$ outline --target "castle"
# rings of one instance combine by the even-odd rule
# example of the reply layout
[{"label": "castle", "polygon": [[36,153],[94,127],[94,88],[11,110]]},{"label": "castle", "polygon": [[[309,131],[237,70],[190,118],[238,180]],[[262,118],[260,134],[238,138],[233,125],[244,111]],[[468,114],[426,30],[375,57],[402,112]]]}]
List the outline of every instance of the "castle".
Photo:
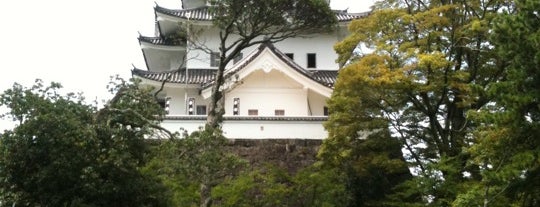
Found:
[{"label": "castle", "polygon": [[[347,35],[347,26],[350,21],[365,16],[365,13],[354,14],[343,11],[334,11],[340,27],[336,31],[310,35],[310,37],[294,37],[272,44],[265,43],[244,49],[227,67],[225,74],[228,78],[223,89],[225,93],[223,131],[226,138],[241,139],[323,139],[328,136],[322,124],[327,120],[328,110],[325,105],[326,101],[331,95],[339,67],[335,61],[337,57],[332,46]],[[197,130],[205,124],[208,105],[215,73],[219,62],[218,53],[192,48],[186,37],[178,37],[178,31],[197,30],[197,33],[185,33],[185,35],[197,35],[197,39],[203,41],[207,49],[218,52],[219,32],[213,25],[208,0],[182,0],[182,9],[172,9],[155,6],[156,29],[155,37],[139,36],[139,41],[146,64],[147,70],[134,68],[131,72],[133,76],[142,80],[143,84],[162,89],[158,95],[161,104],[167,112],[162,126],[172,131],[184,130],[190,132]]]}]

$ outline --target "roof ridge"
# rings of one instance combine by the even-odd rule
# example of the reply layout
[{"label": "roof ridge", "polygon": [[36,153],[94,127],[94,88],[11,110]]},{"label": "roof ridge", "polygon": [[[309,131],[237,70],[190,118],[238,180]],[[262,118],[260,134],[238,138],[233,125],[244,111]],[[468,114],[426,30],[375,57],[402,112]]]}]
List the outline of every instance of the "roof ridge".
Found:
[{"label": "roof ridge", "polygon": [[[187,19],[186,14],[184,13],[191,12],[196,13],[190,15],[190,19],[196,20],[207,21],[213,21],[213,16],[208,9],[213,6],[205,5],[200,7],[185,9],[169,9],[165,7],[159,6],[156,2],[155,12],[159,12],[170,16],[174,16],[174,17]],[[361,18],[367,16],[372,12],[350,13],[346,12],[346,10],[331,10],[334,12],[338,22],[346,22]]]}]

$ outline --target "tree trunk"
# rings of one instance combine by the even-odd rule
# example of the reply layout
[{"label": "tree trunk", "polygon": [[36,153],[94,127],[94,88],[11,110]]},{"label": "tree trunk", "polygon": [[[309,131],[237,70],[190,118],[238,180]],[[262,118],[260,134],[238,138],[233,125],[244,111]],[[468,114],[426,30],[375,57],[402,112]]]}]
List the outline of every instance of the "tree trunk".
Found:
[{"label": "tree trunk", "polygon": [[221,64],[217,71],[214,85],[212,87],[212,92],[211,99],[209,105],[209,112],[207,118],[207,126],[215,129],[219,128],[222,122],[224,111],[224,96],[221,90],[221,86],[223,85],[224,81],[224,72],[225,66]]},{"label": "tree trunk", "polygon": [[211,189],[207,184],[203,183],[202,183],[200,187],[200,207],[210,207],[212,204],[211,193]]}]

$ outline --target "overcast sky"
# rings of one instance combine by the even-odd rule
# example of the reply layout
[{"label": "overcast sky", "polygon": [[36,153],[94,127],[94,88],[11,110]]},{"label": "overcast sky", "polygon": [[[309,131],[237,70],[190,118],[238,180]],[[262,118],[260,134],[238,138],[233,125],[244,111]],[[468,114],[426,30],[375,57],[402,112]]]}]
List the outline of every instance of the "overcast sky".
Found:
[{"label": "overcast sky", "polygon": [[[0,38],[2,42],[0,49],[0,93],[11,87],[15,81],[29,87],[37,77],[47,83],[53,81],[61,83],[67,92],[83,92],[88,100],[101,100],[111,98],[105,87],[109,81],[109,77],[117,74],[127,79],[131,77],[132,64],[139,68],[145,68],[144,60],[137,40],[138,32],[147,36],[153,36],[155,18],[153,8],[156,3],[164,7],[173,9],[180,8],[180,0],[0,0]],[[367,11],[374,0],[331,0],[332,9],[344,9],[349,8],[349,12],[358,12]],[[0,120],[0,131],[12,126],[6,120]],[[0,114],[6,111],[0,108]]]}]

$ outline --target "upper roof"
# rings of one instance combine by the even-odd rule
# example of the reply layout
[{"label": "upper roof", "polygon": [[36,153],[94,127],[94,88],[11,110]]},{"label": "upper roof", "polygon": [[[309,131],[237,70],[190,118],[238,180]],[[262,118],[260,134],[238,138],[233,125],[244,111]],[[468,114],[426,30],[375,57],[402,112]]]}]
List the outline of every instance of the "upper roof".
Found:
[{"label": "upper roof", "polygon": [[[180,18],[185,19],[195,20],[202,21],[212,21],[213,17],[208,10],[209,6],[205,6],[197,8],[187,9],[169,9],[155,5],[155,12],[158,13],[171,16]],[[350,21],[364,17],[370,14],[369,12],[357,13],[349,13],[345,10],[333,10],[336,16],[336,17],[339,22],[345,22]]]},{"label": "upper roof", "polygon": [[169,9],[156,5],[155,8],[155,12],[158,13],[167,15],[184,19],[187,19],[194,20],[211,21],[213,17],[211,16],[207,6],[199,7],[200,8],[186,9]]}]

